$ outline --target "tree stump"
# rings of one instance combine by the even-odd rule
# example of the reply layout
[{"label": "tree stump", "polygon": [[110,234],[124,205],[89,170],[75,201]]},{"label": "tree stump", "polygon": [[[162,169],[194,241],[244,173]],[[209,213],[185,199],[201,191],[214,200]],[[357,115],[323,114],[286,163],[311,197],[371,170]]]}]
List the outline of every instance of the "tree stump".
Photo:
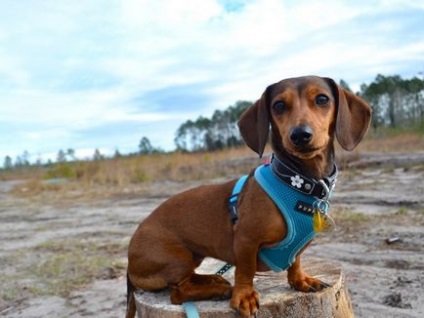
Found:
[{"label": "tree stump", "polygon": [[[331,261],[313,258],[302,258],[302,265],[307,273],[327,283],[331,286],[317,293],[304,293],[291,290],[287,282],[287,275],[286,271],[279,273],[270,272],[258,273],[254,279],[254,284],[260,295],[260,309],[257,318],[284,317],[296,318],[313,317],[332,317],[345,318],[354,317],[349,294],[340,264]],[[145,292],[140,290],[135,293],[138,318],[185,318],[186,314],[181,306],[171,304],[169,298],[169,291],[166,290],[158,293]],[[229,300],[224,301],[201,301],[195,302],[200,318],[238,318],[238,313],[229,307]],[[225,263],[212,259],[206,259],[196,271],[200,273],[215,273]],[[234,283],[234,267],[223,276],[232,283]]]}]

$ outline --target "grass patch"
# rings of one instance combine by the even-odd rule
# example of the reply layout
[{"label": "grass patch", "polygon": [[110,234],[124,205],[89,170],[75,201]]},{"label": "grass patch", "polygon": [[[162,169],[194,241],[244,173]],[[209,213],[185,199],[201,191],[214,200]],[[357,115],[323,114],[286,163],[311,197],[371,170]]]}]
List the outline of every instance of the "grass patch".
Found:
[{"label": "grass patch", "polygon": [[396,215],[403,216],[408,214],[408,209],[405,207],[401,207],[396,211]]},{"label": "grass patch", "polygon": [[12,193],[20,197],[30,196],[34,196],[39,194],[43,192],[59,192],[67,189],[67,185],[64,183],[50,183],[46,182],[42,179],[32,179],[24,181],[13,188]]},{"label": "grass patch", "polygon": [[108,257],[104,255],[87,255],[82,251],[76,251],[74,252],[68,252],[57,254],[52,254],[34,268],[34,273],[37,278],[45,287],[40,289],[37,293],[60,295],[66,297],[71,291],[90,283],[100,276],[101,270],[111,265]]},{"label": "grass patch", "polygon": [[[1,292],[0,293],[0,297],[6,301],[9,301],[21,298],[21,294],[18,288],[16,287],[10,287],[8,288],[2,288]],[[6,282],[0,280],[2,286],[6,286]]]},{"label": "grass patch", "polygon": [[53,165],[46,173],[44,177],[46,179],[57,179],[61,178],[68,179],[72,179],[76,178],[77,174],[76,170],[71,163],[61,163],[59,164]]},{"label": "grass patch", "polygon": [[163,181],[167,180],[174,181],[202,180],[239,175],[248,172],[260,162],[255,155],[247,148],[239,148],[207,153],[166,153],[147,155],[140,155],[92,161],[69,162],[51,165],[42,173],[35,169],[28,169],[24,183],[18,185],[15,193],[21,195],[37,195],[43,192],[53,191],[57,192],[76,189],[87,190],[100,186],[104,186],[117,191],[133,186],[155,181]]},{"label": "grass patch", "polygon": [[359,151],[386,152],[408,152],[421,151],[424,147],[424,134],[422,129],[404,129],[380,128],[377,130],[370,130],[366,138],[358,147]]},{"label": "grass patch", "polygon": [[[91,283],[96,280],[101,279],[112,279],[123,275],[127,264],[120,260],[126,254],[126,244],[115,243],[97,242],[93,240],[85,240],[67,239],[65,240],[53,240],[42,243],[35,247],[33,251],[38,257],[34,264],[32,264],[23,270],[23,275],[29,277],[33,277],[34,281],[25,288],[30,294],[39,296],[46,295],[59,295],[66,298],[73,291]],[[12,291],[7,294],[3,293],[2,297],[7,298],[16,297],[20,291]]]},{"label": "grass patch", "polygon": [[0,258],[0,264],[7,269],[0,277],[0,303],[20,302],[24,299],[40,296],[61,296],[67,299],[71,292],[90,284],[97,280],[114,279],[125,275],[126,266],[127,240],[123,240],[120,234],[112,232],[99,232],[97,237],[59,239],[55,239],[43,242],[32,248],[22,248],[10,253],[7,257]]},{"label": "grass patch", "polygon": [[339,223],[343,224],[343,223],[359,225],[370,221],[374,218],[373,217],[365,214],[363,213],[357,212],[347,209],[336,209],[331,215],[333,216],[336,223],[336,224]]}]

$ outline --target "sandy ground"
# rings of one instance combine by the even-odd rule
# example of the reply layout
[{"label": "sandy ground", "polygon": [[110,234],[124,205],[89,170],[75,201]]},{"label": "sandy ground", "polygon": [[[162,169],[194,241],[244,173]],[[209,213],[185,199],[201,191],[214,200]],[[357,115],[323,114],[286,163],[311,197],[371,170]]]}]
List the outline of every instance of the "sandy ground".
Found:
[{"label": "sandy ground", "polygon": [[[16,182],[1,182],[0,187],[0,260],[1,278],[0,316],[9,317],[123,317],[125,309],[126,283],[124,278],[126,261],[126,245],[139,222],[169,196],[182,190],[199,184],[199,182],[176,183],[172,182],[152,184],[147,188],[140,189],[140,193],[124,190],[120,194],[89,199],[83,196],[79,199],[54,192],[30,197],[11,195],[10,190],[20,184]],[[350,163],[357,169],[342,170],[333,200],[332,212],[337,224],[336,230],[331,233],[321,234],[305,254],[336,260],[344,267],[356,317],[424,317],[424,152],[412,156],[408,154],[370,154]],[[50,291],[42,268],[52,265],[46,259],[58,261],[61,254],[71,257],[79,253],[83,255],[79,262],[85,264],[84,255],[101,254],[114,255],[95,266],[94,281],[83,284],[78,288],[63,289],[63,284]],[[47,275],[47,280],[60,279],[60,267],[66,265],[66,260],[58,265],[58,275],[51,277]]]}]

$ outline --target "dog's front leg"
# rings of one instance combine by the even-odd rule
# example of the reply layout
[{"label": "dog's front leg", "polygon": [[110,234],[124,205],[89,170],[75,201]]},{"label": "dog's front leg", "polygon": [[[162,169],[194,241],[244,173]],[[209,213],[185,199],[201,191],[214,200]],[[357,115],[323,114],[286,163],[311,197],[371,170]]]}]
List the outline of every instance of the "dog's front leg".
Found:
[{"label": "dog's front leg", "polygon": [[253,288],[253,280],[257,267],[257,258],[258,246],[247,241],[241,242],[241,240],[235,240],[235,255],[236,259],[235,282],[232,295],[231,303],[231,307],[239,312],[242,317],[249,317],[257,313],[259,309],[259,293]]},{"label": "dog's front leg", "polygon": [[297,255],[295,261],[288,269],[287,278],[288,276],[288,282],[291,287],[296,290],[304,292],[314,292],[319,291],[329,286],[329,285],[315,278],[310,276],[304,272],[301,266],[300,255]]}]

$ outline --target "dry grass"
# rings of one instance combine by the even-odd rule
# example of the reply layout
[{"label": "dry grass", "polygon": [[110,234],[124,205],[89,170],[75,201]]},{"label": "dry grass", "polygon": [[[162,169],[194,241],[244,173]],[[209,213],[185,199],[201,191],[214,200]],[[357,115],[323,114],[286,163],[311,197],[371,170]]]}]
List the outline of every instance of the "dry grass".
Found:
[{"label": "dry grass", "polygon": [[[89,191],[95,188],[106,188],[108,192],[118,192],[125,189],[155,181],[163,181],[168,180],[173,181],[204,180],[225,177],[235,177],[249,171],[260,162],[252,151],[246,147],[243,147],[210,153],[177,153],[124,157],[116,159],[108,159],[96,161],[84,161],[56,164],[48,168],[29,168],[25,170],[4,172],[0,173],[0,179],[25,179],[25,183],[20,185],[15,191],[16,195],[33,196],[45,192],[53,191],[59,194],[63,192],[76,191]],[[424,147],[424,135],[418,132],[412,133],[394,133],[390,131],[376,133],[371,131],[367,137],[353,153],[348,153],[341,151],[339,145],[337,148],[339,161],[342,168],[344,161],[350,161],[360,158],[362,152],[407,152],[422,151]],[[265,153],[270,152],[269,147]]]},{"label": "dry grass", "polygon": [[365,152],[409,152],[424,151],[424,131],[407,131],[399,132],[391,130],[381,130],[377,132],[372,130],[371,129],[366,139],[359,145],[358,150]]},{"label": "dry grass", "polygon": [[[46,191],[53,191],[59,193],[65,191],[80,190],[87,191],[97,187],[106,187],[111,191],[117,191],[149,182],[169,180],[174,181],[203,180],[224,177],[245,173],[254,167],[259,162],[254,154],[247,147],[210,153],[185,153],[157,154],[146,156],[123,157],[118,159],[108,159],[96,161],[72,162],[57,164],[45,169],[41,174],[39,169],[28,169],[26,174],[19,174],[14,177],[25,179],[24,183],[19,185],[14,191],[15,195],[26,196],[34,196]],[[14,179],[11,173],[2,179]],[[234,162],[234,158],[239,159]]]},{"label": "dry grass", "polygon": [[35,291],[39,294],[49,294],[67,296],[71,291],[90,283],[96,279],[110,279],[122,275],[126,265],[118,260],[120,256],[126,251],[126,246],[121,244],[109,242],[103,243],[73,239],[67,239],[65,240],[57,240],[45,242],[37,246],[34,250],[44,254],[43,260],[35,266],[28,269],[37,279],[39,288]]},{"label": "dry grass", "polygon": [[9,255],[7,262],[12,262],[16,264],[17,270],[13,273],[8,273],[0,278],[0,282],[5,287],[0,293],[0,304],[2,299],[7,301],[21,299],[28,297],[51,295],[58,295],[67,298],[71,292],[100,279],[113,279],[125,275],[126,263],[120,258],[125,255],[127,243],[110,241],[105,238],[101,240],[69,238],[48,241],[42,243],[33,248],[27,248],[19,250]]}]

